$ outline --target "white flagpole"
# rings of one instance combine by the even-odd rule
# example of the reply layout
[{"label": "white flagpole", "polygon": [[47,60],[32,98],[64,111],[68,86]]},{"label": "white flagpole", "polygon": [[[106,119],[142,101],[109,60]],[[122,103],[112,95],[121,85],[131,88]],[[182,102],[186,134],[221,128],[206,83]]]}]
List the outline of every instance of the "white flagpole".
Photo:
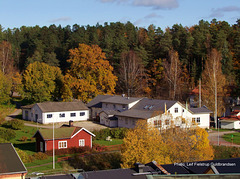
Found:
[{"label": "white flagpole", "polygon": [[54,139],[54,117],[53,119],[53,169],[55,169],[55,145],[54,142],[55,144]]}]

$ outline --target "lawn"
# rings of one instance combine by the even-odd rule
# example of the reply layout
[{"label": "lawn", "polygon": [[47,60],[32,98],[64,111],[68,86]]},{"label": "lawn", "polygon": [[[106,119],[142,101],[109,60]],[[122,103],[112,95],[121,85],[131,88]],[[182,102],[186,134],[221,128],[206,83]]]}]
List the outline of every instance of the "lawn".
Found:
[{"label": "lawn", "polygon": [[240,132],[235,132],[237,133],[227,134],[226,134],[223,136],[224,140],[228,141],[229,142],[233,142],[235,144],[240,144]]},{"label": "lawn", "polygon": [[101,145],[109,146],[112,145],[118,145],[123,143],[123,140],[121,139],[112,139],[112,141],[100,140],[94,140],[93,143]]}]

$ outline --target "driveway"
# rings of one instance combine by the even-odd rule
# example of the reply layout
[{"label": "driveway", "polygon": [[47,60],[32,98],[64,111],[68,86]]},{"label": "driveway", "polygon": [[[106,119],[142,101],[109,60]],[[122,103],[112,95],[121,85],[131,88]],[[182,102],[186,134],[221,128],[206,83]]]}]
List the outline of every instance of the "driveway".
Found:
[{"label": "driveway", "polygon": [[234,144],[233,144],[230,142],[225,141],[222,137],[225,133],[226,134],[235,133],[237,131],[226,131],[217,133],[219,132],[217,131],[212,131],[208,133],[210,134],[209,135],[208,139],[209,139],[211,144],[214,145],[218,145],[218,139],[219,141],[219,145],[230,146],[240,147],[240,145]]}]

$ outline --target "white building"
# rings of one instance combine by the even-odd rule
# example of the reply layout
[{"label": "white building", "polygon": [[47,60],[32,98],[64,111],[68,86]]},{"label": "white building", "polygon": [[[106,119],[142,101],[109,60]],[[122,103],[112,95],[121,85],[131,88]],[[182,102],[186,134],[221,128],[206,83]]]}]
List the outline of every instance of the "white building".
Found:
[{"label": "white building", "polygon": [[80,121],[87,120],[89,117],[89,109],[80,101],[76,101],[78,102],[50,102],[38,103],[31,105],[23,106],[22,109],[22,113],[23,119],[40,123],[45,124],[56,122],[63,122],[76,121]]},{"label": "white building", "polygon": [[[137,121],[142,120],[146,120],[151,123],[157,127],[164,129],[169,127],[173,125],[181,127],[187,127],[194,124],[202,128],[209,128],[210,119],[210,115],[211,111],[204,107],[200,108],[190,108],[188,109],[178,101],[162,100],[143,98],[127,98],[123,96],[108,96],[103,99],[98,101],[99,106],[103,107],[99,111],[100,123],[110,127],[122,127],[131,128],[135,127]],[[94,99],[94,104],[96,104],[96,100]],[[89,107],[91,108],[91,104]]]},{"label": "white building", "polygon": [[226,129],[240,129],[240,110],[236,110],[232,112],[231,115],[225,117],[219,118],[220,122],[220,124],[221,128]]}]

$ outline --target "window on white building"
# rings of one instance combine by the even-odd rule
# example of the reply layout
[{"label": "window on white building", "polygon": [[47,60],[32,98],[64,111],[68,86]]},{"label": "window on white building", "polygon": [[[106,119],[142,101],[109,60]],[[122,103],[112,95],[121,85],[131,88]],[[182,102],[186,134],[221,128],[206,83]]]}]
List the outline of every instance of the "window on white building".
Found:
[{"label": "window on white building", "polygon": [[70,115],[71,117],[75,117],[76,115],[76,113],[70,113]]},{"label": "window on white building", "polygon": [[65,117],[65,113],[60,113],[59,116],[61,118]]},{"label": "window on white building", "polygon": [[80,112],[80,116],[85,116],[85,112]]},{"label": "window on white building", "polygon": [[173,109],[175,110],[175,113],[178,113],[178,108]]},{"label": "window on white building", "polygon": [[67,141],[59,141],[58,144],[58,149],[67,148]]},{"label": "window on white building", "polygon": [[52,114],[47,114],[47,118],[52,118]]},{"label": "window on white building", "polygon": [[165,120],[165,125],[169,125],[169,120]]},{"label": "window on white building", "polygon": [[162,127],[162,121],[160,120],[155,120],[154,123],[154,127],[156,127],[157,128]]},{"label": "window on white building", "polygon": [[200,121],[200,117],[197,117],[197,121],[196,121],[199,125]]},{"label": "window on white building", "polygon": [[79,145],[80,147],[84,147],[85,145],[85,139],[79,139]]}]

